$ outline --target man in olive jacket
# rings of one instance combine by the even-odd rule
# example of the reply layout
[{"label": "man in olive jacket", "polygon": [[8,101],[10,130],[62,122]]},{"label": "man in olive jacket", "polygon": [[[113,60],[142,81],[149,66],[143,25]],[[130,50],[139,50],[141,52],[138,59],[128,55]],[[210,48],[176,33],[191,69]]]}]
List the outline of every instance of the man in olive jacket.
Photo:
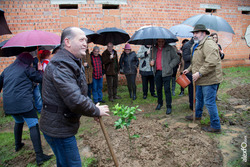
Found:
[{"label": "man in olive jacket", "polygon": [[180,62],[180,59],[175,50],[171,45],[165,44],[165,40],[163,39],[158,39],[157,42],[157,46],[152,49],[153,54],[151,54],[152,56],[151,60],[150,65],[153,66],[153,70],[155,78],[157,92],[158,100],[158,104],[156,108],[156,110],[160,110],[163,105],[162,92],[162,87],[164,86],[167,108],[166,114],[171,114],[172,108],[172,104],[171,106],[172,100],[170,88],[170,83],[173,72],[173,68]]},{"label": "man in olive jacket", "polygon": [[[218,45],[214,42],[212,38],[208,36],[209,32],[204,25],[200,24],[195,26],[193,31],[194,37],[194,43],[193,47],[191,51],[192,57],[191,65],[187,69],[182,72],[186,75],[188,72],[192,72],[193,81],[196,86],[196,119],[201,120],[203,109],[204,103],[210,115],[210,119],[211,125],[208,127],[201,128],[205,131],[210,132],[221,132],[220,119],[218,113],[216,102],[216,92],[218,84],[222,81],[222,71],[221,62]],[[191,120],[193,119],[192,116],[187,116],[186,119]]]},{"label": "man in olive jacket", "polygon": [[118,79],[119,67],[118,60],[117,51],[113,49],[113,45],[110,41],[107,45],[107,49],[102,53],[102,61],[105,67],[106,78],[107,82],[108,92],[109,97],[109,101],[113,102],[114,99],[120,99],[122,98],[117,95]]},{"label": "man in olive jacket", "polygon": [[43,87],[42,91],[43,103],[43,108],[41,113],[40,122],[41,130],[44,134],[46,141],[48,142],[56,156],[57,162],[57,166],[82,166],[76,140],[74,135],[77,133],[80,123],[80,119],[81,115],[93,117],[98,121],[100,116],[108,116],[109,109],[107,105],[99,106],[99,102],[96,106],[91,99],[87,95],[88,88],[81,59],[85,56],[87,47],[87,39],[84,32],[80,29],[76,27],[69,27],[63,30],[61,38],[61,49],[55,54],[46,68],[43,79]]}]

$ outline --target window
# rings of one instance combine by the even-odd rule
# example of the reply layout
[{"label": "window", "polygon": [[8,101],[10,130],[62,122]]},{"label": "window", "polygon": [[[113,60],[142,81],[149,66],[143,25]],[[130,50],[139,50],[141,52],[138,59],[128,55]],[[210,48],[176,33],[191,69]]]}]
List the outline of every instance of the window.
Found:
[{"label": "window", "polygon": [[95,3],[100,4],[102,4],[109,5],[107,4],[114,5],[127,4],[127,0],[95,0]]},{"label": "window", "polygon": [[249,15],[250,15],[250,6],[240,6],[239,5],[238,10],[242,12],[242,14]]},{"label": "window", "polygon": [[59,7],[59,9],[78,9],[78,5],[76,4],[60,4]]},{"label": "window", "polygon": [[50,0],[51,2],[51,4],[64,4],[68,5],[73,4],[87,4],[87,1],[85,0]]},{"label": "window", "polygon": [[205,8],[205,12],[208,13],[216,13],[217,9],[221,9],[221,6],[220,5],[212,4],[200,4],[200,8]]}]

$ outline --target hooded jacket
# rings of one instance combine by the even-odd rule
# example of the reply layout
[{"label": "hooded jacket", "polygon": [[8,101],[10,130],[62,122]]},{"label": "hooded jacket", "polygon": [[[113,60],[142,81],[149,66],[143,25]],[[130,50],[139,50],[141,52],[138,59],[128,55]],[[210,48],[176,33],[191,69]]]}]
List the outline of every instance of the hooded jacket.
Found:
[{"label": "hooded jacket", "polygon": [[26,64],[18,59],[15,60],[15,61],[4,70],[0,76],[0,91],[1,91],[3,87],[3,107],[6,114],[19,114],[31,111],[34,108],[33,103],[33,82],[40,83],[42,82],[43,71],[37,71],[28,64]]},{"label": "hooded jacket", "polygon": [[202,76],[196,81],[196,85],[211,85],[221,83],[223,79],[222,76],[222,72],[221,59],[220,57],[218,45],[214,42],[212,38],[208,36],[206,36],[198,45],[193,52],[193,46],[190,53],[193,53],[191,65],[187,69],[193,73],[199,72]]}]

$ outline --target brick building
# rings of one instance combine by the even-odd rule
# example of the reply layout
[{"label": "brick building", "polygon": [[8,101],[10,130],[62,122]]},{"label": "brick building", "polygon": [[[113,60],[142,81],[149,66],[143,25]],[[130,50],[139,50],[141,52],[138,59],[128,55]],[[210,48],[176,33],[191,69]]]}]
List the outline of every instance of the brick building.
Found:
[{"label": "brick building", "polygon": [[[246,44],[244,37],[247,26],[250,24],[250,0],[223,0],[219,1],[213,0],[192,0],[188,1],[184,0],[20,0],[0,0],[0,8],[5,11],[5,17],[10,29],[13,34],[0,36],[0,42],[10,38],[15,34],[28,30],[33,30],[35,26],[37,30],[41,30],[53,32],[59,35],[64,28],[70,26],[84,27],[96,31],[102,28],[109,27],[117,27],[123,29],[131,35],[138,29],[143,26],[148,25],[161,26],[169,29],[170,27],[181,23],[188,18],[194,15],[201,14],[207,14],[213,12],[214,15],[222,17],[231,25],[235,33],[232,43],[225,48],[224,47],[225,57],[223,61],[223,67],[238,66],[249,66],[250,62],[249,57],[250,49]],[[10,58],[0,58],[0,72],[16,59],[12,57]],[[123,45],[115,46],[119,54],[121,54],[124,43]],[[138,50],[139,46],[133,46],[134,50]],[[94,46],[91,43],[90,49]],[[105,49],[103,46],[101,52]]]}]

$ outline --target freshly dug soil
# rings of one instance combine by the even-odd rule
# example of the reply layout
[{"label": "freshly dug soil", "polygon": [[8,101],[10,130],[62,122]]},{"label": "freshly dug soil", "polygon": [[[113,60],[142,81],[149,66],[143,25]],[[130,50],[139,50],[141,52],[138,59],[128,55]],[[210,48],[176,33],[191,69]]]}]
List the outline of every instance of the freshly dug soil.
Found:
[{"label": "freshly dug soil", "polygon": [[235,88],[228,91],[227,92],[228,94],[236,98],[245,99],[250,99],[250,94],[249,96],[250,88],[250,84],[246,84],[248,85],[239,86]]},{"label": "freshly dug soil", "polygon": [[[113,123],[115,119],[110,117],[104,119],[105,125],[110,137],[115,154],[121,167],[155,167],[178,166],[196,166],[205,167],[209,166],[218,167],[222,166],[223,162],[223,158],[221,152],[217,147],[217,143],[208,136],[204,134],[200,131],[200,127],[196,127],[196,129],[192,129],[187,126],[187,123],[182,123],[178,122],[168,127],[164,126],[166,120],[154,120],[137,116],[137,121],[132,121],[131,130],[131,134],[137,134],[141,137],[132,139],[132,145],[130,145],[126,129],[115,130]],[[95,166],[106,167],[113,167],[114,164],[103,134],[101,130],[93,134],[85,134],[81,136],[83,139],[83,145],[91,147],[91,151],[98,160],[98,164]],[[97,124],[94,128],[99,128]]]}]

